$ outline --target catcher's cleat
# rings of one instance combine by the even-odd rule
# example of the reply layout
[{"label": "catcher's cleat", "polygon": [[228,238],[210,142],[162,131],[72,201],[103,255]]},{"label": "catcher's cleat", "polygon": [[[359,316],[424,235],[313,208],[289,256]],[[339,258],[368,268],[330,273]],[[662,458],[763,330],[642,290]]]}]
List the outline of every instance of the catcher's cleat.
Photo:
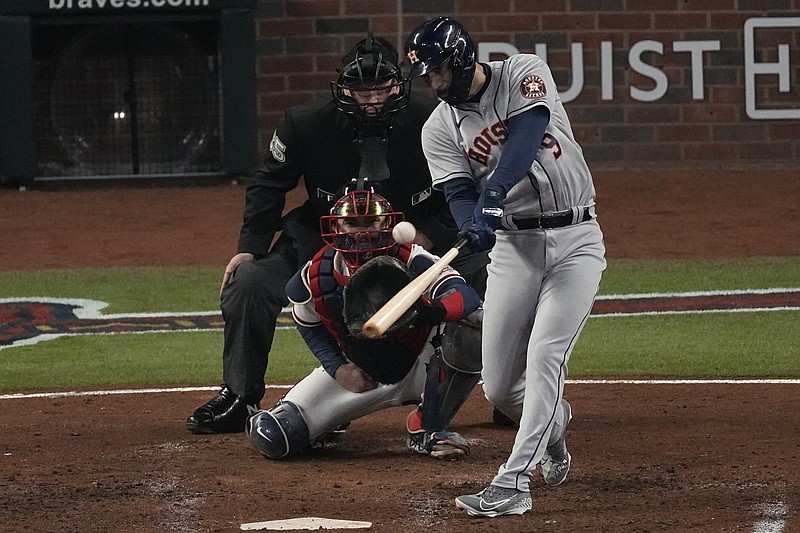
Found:
[{"label": "catcher's cleat", "polygon": [[456,506],[460,509],[465,510],[469,516],[478,517],[494,517],[504,515],[521,515],[532,508],[532,500],[529,492],[515,489],[499,487],[491,484],[477,494],[459,496],[455,500]]},{"label": "catcher's cleat", "polygon": [[542,475],[547,485],[554,486],[559,485],[565,481],[571,465],[571,455],[568,453],[565,441],[566,428],[572,418],[571,407],[567,401],[562,399],[564,410],[565,422],[563,427],[561,427],[561,435],[557,441],[547,447],[541,462]]},{"label": "catcher's cleat", "polygon": [[406,422],[409,435],[406,440],[406,447],[410,451],[442,460],[455,460],[469,454],[470,447],[466,439],[456,432],[444,431],[435,432],[427,431],[422,427],[422,410],[418,408],[408,414]]},{"label": "catcher's cleat", "polygon": [[418,407],[410,412],[406,418],[406,427],[408,434],[406,441],[406,448],[413,452],[439,459],[445,460],[458,459],[469,454],[469,444],[466,439],[454,431],[426,431],[422,426],[422,409]]},{"label": "catcher's cleat", "polygon": [[233,393],[227,386],[223,385],[220,391],[210,401],[196,409],[186,422],[186,426],[189,431],[202,434],[229,433],[241,432],[245,430],[247,418],[261,409],[258,401],[250,401]]},{"label": "catcher's cleat", "polygon": [[347,430],[351,423],[350,421],[346,423],[342,424],[331,431],[326,433],[319,438],[315,442],[320,443],[319,448],[322,448],[329,444],[333,443],[337,443],[343,440],[346,434]]},{"label": "catcher's cleat", "polygon": [[437,432],[430,432],[425,431],[409,434],[406,441],[406,446],[410,451],[425,455],[442,460],[455,460],[469,454],[470,447],[466,439],[456,432],[445,431]]},{"label": "catcher's cleat", "polygon": [[470,453],[470,447],[467,441],[458,432],[442,431],[429,434],[429,441],[428,446],[430,449],[430,456],[437,459],[444,460],[451,460],[458,459]]},{"label": "catcher's cleat", "polygon": [[351,424],[351,422],[347,422],[340,425],[330,432],[327,435],[335,439],[344,437],[348,428]]}]

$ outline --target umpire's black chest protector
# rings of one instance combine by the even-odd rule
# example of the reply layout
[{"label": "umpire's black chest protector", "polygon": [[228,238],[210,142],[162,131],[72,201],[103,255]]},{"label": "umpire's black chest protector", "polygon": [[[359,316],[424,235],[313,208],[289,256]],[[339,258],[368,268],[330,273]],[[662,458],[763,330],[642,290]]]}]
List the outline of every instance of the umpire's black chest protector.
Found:
[{"label": "umpire's black chest protector", "polygon": [[[328,215],[342,188],[350,184],[351,179],[358,177],[362,161],[355,131],[348,117],[337,109],[333,100],[318,102],[311,106],[288,109],[285,124],[286,131],[278,133],[286,138],[287,148],[286,155],[288,164],[301,166],[305,185],[310,202],[317,217]],[[388,199],[395,211],[403,211],[406,219],[419,226],[434,243],[438,252],[446,251],[455,239],[457,232],[443,194],[432,189],[430,174],[421,144],[421,129],[433,109],[433,103],[427,100],[420,101],[412,99],[406,108],[399,111],[389,134],[386,155],[389,178],[373,184],[378,192]],[[436,221],[433,228],[427,223]]]}]

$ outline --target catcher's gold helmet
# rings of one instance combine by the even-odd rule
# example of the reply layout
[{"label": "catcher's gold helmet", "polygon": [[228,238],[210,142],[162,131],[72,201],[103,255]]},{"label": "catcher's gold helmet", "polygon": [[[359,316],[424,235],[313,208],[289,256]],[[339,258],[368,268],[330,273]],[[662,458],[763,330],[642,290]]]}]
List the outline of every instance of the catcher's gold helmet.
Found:
[{"label": "catcher's gold helmet", "polygon": [[334,204],[330,215],[322,217],[320,221],[322,239],[329,245],[340,252],[351,274],[372,257],[386,254],[390,248],[396,244],[391,232],[397,222],[403,220],[403,213],[394,211],[389,202],[382,196],[370,190],[355,190],[346,193]]}]

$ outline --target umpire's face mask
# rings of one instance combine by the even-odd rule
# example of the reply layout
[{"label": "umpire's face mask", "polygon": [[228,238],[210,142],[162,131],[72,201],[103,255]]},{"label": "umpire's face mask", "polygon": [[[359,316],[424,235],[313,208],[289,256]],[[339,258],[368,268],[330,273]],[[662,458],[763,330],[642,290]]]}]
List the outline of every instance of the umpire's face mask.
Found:
[{"label": "umpire's face mask", "polygon": [[378,117],[381,113],[387,101],[395,97],[400,93],[400,88],[398,84],[392,81],[387,81],[372,88],[363,88],[355,87],[343,90],[343,93],[354,101],[360,108],[363,115],[372,118]]}]

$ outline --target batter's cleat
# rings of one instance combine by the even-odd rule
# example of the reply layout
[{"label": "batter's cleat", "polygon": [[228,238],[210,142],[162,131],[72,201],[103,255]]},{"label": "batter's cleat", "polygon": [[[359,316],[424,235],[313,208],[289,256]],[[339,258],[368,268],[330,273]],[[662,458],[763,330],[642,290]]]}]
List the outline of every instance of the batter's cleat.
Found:
[{"label": "batter's cleat", "polygon": [[469,516],[478,517],[495,517],[505,515],[522,515],[533,507],[530,492],[509,488],[504,488],[491,484],[477,494],[465,495],[455,498],[455,503],[458,508],[466,511]]},{"label": "batter's cleat", "polygon": [[562,400],[565,412],[565,423],[561,430],[561,436],[555,443],[547,447],[541,462],[542,475],[547,485],[554,486],[559,485],[565,481],[571,465],[571,456],[567,450],[565,439],[566,428],[572,418],[571,409],[570,405],[566,400]]},{"label": "batter's cleat", "polygon": [[259,401],[250,401],[233,393],[227,386],[223,385],[220,391],[210,401],[196,409],[186,422],[187,429],[192,432],[202,434],[233,433],[245,431],[247,418],[260,410]]},{"label": "batter's cleat", "polygon": [[468,455],[470,451],[470,447],[466,439],[456,432],[445,431],[437,432],[428,432],[409,433],[406,442],[406,446],[410,451],[429,456],[441,460],[456,460]]}]

